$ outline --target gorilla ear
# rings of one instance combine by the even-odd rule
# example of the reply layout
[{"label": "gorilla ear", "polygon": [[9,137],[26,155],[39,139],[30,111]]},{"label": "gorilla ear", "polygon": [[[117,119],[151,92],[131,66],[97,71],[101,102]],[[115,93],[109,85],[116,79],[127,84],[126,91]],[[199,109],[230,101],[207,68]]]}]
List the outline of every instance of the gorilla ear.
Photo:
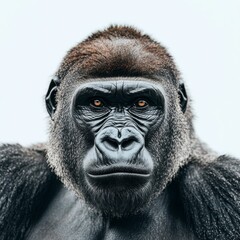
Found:
[{"label": "gorilla ear", "polygon": [[55,113],[57,104],[56,99],[56,95],[59,84],[60,86],[60,81],[58,77],[54,77],[51,81],[46,95],[45,98],[46,107],[49,114],[52,120],[53,120],[53,114]]},{"label": "gorilla ear", "polygon": [[180,83],[179,86],[178,92],[180,101],[180,105],[183,113],[185,113],[187,107],[188,99],[186,91],[184,84],[185,83]]}]

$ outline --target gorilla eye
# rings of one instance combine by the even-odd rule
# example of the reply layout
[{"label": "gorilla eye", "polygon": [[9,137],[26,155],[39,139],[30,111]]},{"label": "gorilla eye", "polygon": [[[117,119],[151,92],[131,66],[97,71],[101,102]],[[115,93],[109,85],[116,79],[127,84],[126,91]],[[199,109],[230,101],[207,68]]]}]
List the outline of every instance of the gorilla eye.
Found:
[{"label": "gorilla eye", "polygon": [[143,108],[147,106],[148,106],[148,104],[145,100],[141,99],[139,100],[135,103],[136,107]]},{"label": "gorilla eye", "polygon": [[97,108],[102,107],[104,106],[104,105],[102,101],[98,99],[94,99],[91,101],[91,105],[95,107],[99,107]]}]

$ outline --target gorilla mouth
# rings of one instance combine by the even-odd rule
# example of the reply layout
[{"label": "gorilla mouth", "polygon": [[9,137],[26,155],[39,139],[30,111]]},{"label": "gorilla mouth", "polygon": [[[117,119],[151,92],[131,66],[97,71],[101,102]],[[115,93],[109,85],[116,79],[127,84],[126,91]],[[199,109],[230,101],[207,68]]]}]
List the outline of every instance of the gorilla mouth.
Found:
[{"label": "gorilla mouth", "polygon": [[89,175],[97,177],[99,176],[110,175],[121,174],[128,175],[132,174],[137,175],[150,176],[150,171],[146,169],[133,167],[129,166],[110,166],[112,167],[107,167],[99,169],[95,169],[88,172],[88,176]]},{"label": "gorilla mouth", "polygon": [[151,174],[149,170],[137,167],[127,166],[120,166],[122,167],[116,166],[112,166],[108,167],[91,170],[87,173],[89,181],[92,185],[103,188],[121,188],[126,189],[126,187],[134,188],[142,186],[148,182],[150,178]]}]

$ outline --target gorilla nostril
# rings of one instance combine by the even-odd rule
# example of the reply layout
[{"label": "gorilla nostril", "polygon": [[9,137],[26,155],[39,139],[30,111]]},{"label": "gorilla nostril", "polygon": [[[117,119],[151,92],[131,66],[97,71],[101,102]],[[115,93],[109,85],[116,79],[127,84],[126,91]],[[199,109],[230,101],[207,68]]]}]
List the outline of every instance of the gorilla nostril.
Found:
[{"label": "gorilla nostril", "polygon": [[103,143],[105,146],[106,147],[111,150],[118,150],[119,146],[118,142],[116,140],[109,138],[108,138],[104,140]]},{"label": "gorilla nostril", "polygon": [[133,147],[133,143],[136,141],[132,138],[130,138],[125,140],[121,143],[121,147],[124,149],[131,148]]}]

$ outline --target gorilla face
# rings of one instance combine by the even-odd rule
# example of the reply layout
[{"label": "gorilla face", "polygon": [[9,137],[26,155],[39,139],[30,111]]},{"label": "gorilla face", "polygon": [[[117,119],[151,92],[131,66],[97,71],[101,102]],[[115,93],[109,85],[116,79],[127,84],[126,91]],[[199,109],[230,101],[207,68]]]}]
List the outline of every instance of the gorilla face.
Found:
[{"label": "gorilla face", "polygon": [[87,193],[88,199],[91,200],[96,191],[100,196],[96,197],[98,200],[95,205],[99,203],[99,199],[104,199],[105,203],[100,205],[110,206],[114,203],[113,208],[116,208],[116,200],[119,207],[120,201],[130,201],[124,198],[135,195],[136,201],[145,201],[152,187],[153,161],[149,153],[147,136],[155,126],[159,126],[164,117],[164,98],[162,92],[150,83],[118,80],[119,81],[95,82],[89,83],[81,86],[75,93],[72,105],[72,116],[78,128],[82,130],[85,128],[91,136],[89,153],[83,158],[82,170],[84,173],[84,178],[89,189]]},{"label": "gorilla face", "polygon": [[86,80],[82,83],[68,79],[61,87],[58,97],[58,104],[51,130],[49,156],[49,162],[65,184],[73,189],[79,196],[83,196],[87,202],[96,207],[106,214],[114,216],[121,216],[135,213],[146,207],[151,200],[156,198],[180,167],[188,154],[187,144],[189,132],[187,122],[180,106],[177,92],[175,88],[165,80],[156,82],[150,79],[140,78],[110,78]]}]

